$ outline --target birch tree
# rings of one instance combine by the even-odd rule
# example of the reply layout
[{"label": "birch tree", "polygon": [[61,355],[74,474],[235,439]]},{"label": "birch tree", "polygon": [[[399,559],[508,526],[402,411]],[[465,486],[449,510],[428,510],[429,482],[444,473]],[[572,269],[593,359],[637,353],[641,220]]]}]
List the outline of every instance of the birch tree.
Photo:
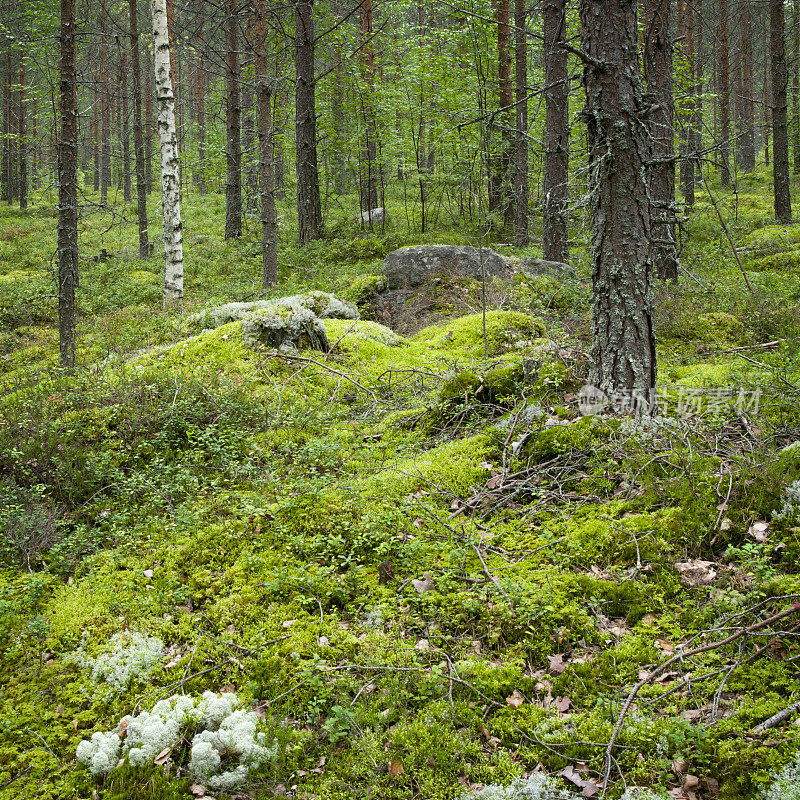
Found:
[{"label": "birch tree", "polygon": [[161,154],[161,170],[165,267],[163,296],[165,308],[179,304],[183,297],[183,249],[180,204],[179,162],[175,121],[175,104],[171,76],[166,0],[152,0],[152,17],[153,21],[155,78],[158,109],[158,126]]}]

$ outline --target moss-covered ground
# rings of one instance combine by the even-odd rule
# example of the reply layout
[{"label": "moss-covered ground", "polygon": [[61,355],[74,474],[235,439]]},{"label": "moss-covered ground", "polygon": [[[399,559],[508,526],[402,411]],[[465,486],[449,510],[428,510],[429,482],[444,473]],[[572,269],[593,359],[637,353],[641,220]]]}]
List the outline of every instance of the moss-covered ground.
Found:
[{"label": "moss-covered ground", "polygon": [[[177,693],[234,690],[257,709],[280,755],[238,791],[239,798],[443,800],[538,769],[574,777],[564,788],[602,786],[610,740],[609,797],[631,784],[673,791],[674,797],[754,798],[799,748],[794,715],[758,733],[757,726],[798,699],[800,510],[785,489],[800,476],[800,414],[800,226],[775,226],[766,174],[743,179],[738,195],[715,190],[738,260],[705,194],[683,225],[681,281],[657,286],[661,416],[648,425],[623,417],[580,417],[575,395],[585,379],[590,283],[585,251],[575,245],[576,280],[516,279],[488,286],[485,337],[479,287],[467,282],[429,289],[439,324],[402,337],[373,322],[325,321],[333,352],[284,355],[245,346],[239,321],[200,334],[160,307],[159,260],[137,261],[131,208],[121,217],[87,209],[82,218],[77,372],[59,373],[53,274],[55,219],[52,205],[0,213],[0,798],[181,798],[192,797],[184,747],[147,771],[122,766],[98,781],[74,760],[76,745],[93,732],[112,730],[121,717]],[[301,250],[293,245],[292,210],[285,207],[278,297],[316,287],[356,302],[373,286],[385,251],[420,241],[477,244],[459,225],[423,236],[390,224],[405,217],[390,205],[388,230],[365,237],[352,227],[353,207],[328,220],[331,238]],[[253,220],[241,241],[223,243],[224,200],[217,196],[186,199],[186,312],[259,297],[259,236]],[[72,656],[81,647],[95,656],[125,629],[161,638],[167,650],[157,668],[119,694],[106,692]]]}]

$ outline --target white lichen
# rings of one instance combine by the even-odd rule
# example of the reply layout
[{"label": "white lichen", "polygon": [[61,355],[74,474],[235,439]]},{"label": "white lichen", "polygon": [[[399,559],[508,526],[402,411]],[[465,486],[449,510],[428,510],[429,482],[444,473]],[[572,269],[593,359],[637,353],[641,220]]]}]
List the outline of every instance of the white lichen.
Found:
[{"label": "white lichen", "polygon": [[784,519],[795,520],[800,516],[800,480],[793,482],[786,487],[783,494],[781,508],[773,512],[772,516],[775,521]]},{"label": "white lichen", "polygon": [[770,786],[763,794],[764,800],[800,800],[800,753],[793,760],[774,776],[774,781]]},{"label": "white lichen", "polygon": [[86,636],[77,651],[71,655],[70,661],[91,670],[91,679],[95,683],[103,686],[106,695],[121,694],[132,684],[141,682],[147,678],[164,654],[164,643],[156,637],[149,637],[134,631],[127,631],[112,636],[108,651],[93,658],[85,654]]},{"label": "white lichen", "polygon": [[123,717],[116,729],[105,733],[97,732],[79,744],[76,753],[78,761],[88,767],[94,776],[106,775],[116,767],[121,754],[133,768],[151,764],[163,751],[178,747],[191,736],[189,770],[196,779],[217,790],[233,790],[247,779],[249,772],[277,756],[277,744],[267,745],[265,733],[258,731],[259,719],[254,712],[238,708],[242,703],[234,693],[216,694],[207,690],[200,699],[182,696],[159,701],[150,712],[144,711],[137,715]]},{"label": "white lichen", "polygon": [[459,800],[514,800],[518,798],[525,798],[525,800],[571,800],[580,796],[559,788],[555,779],[541,773],[534,773],[529,776],[517,778],[510,784],[506,786],[491,784],[476,793],[463,794]]}]

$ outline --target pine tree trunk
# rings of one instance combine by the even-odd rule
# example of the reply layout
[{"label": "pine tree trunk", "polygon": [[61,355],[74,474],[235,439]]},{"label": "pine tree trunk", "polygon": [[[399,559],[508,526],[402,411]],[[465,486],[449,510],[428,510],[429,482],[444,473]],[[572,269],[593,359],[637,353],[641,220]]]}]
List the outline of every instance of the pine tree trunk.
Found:
[{"label": "pine tree trunk", "polygon": [[[245,207],[249,213],[255,213],[259,206],[259,162],[256,150],[256,135],[254,114],[255,110],[253,101],[254,87],[248,76],[242,79],[242,107],[243,113],[242,138],[242,156],[245,179]],[[255,49],[256,44],[252,34],[252,25],[249,24],[250,32],[248,39]]]},{"label": "pine tree trunk", "polygon": [[254,46],[256,97],[258,116],[259,149],[258,156],[261,204],[262,240],[262,263],[263,287],[265,291],[277,283],[278,254],[277,249],[277,218],[274,193],[273,166],[271,85],[266,48],[267,32],[267,13],[266,0],[254,0],[255,10],[255,31]]},{"label": "pine tree trunk", "polygon": [[694,16],[690,0],[678,0],[677,5],[678,18],[677,23],[678,38],[682,42],[681,49],[685,60],[688,64],[689,84],[687,88],[687,97],[679,128],[680,152],[680,182],[685,208],[690,209],[694,206],[695,196],[694,154],[693,152],[692,119],[694,115],[694,58],[695,54],[694,41]]},{"label": "pine tree trunk", "polygon": [[226,0],[225,34],[226,40],[226,163],[227,170],[226,187],[226,207],[225,240],[240,237],[242,232],[241,140],[241,110],[238,41],[237,0]]},{"label": "pine tree trunk", "polygon": [[206,195],[207,189],[205,168],[206,150],[206,123],[205,106],[206,72],[202,48],[203,29],[201,24],[199,37],[201,44],[197,51],[196,58],[196,110],[197,132],[198,165],[195,176],[198,193],[202,196]]},{"label": "pine tree trunk", "polygon": [[134,146],[137,199],[137,214],[139,234],[139,257],[144,259],[149,257],[149,239],[147,209],[147,188],[145,168],[145,156],[142,126],[142,102],[138,23],[137,14],[137,0],[129,0],[132,90]]},{"label": "pine tree trunk", "polygon": [[653,145],[653,164],[647,169],[651,200],[651,219],[653,242],[653,263],[656,274],[662,279],[678,281],[678,261],[675,240],[675,194],[673,64],[670,28],[670,0],[645,0],[645,39],[643,59],[648,99],[653,110],[647,118]]},{"label": "pine tree trunk", "polygon": [[528,162],[528,110],[527,61],[528,57],[527,36],[527,13],[526,0],[515,0],[515,82],[516,104],[516,132],[514,178],[514,242],[517,247],[526,247],[529,243],[528,205],[529,199]]},{"label": "pine tree trunk", "polygon": [[699,183],[702,177],[703,123],[703,116],[704,44],[703,19],[702,11],[703,5],[703,0],[693,0],[692,5],[694,10],[693,19],[694,45],[695,43],[694,58],[693,112],[691,119],[691,147],[693,155],[695,184]]},{"label": "pine tree trunk", "polygon": [[496,140],[498,150],[490,159],[491,169],[489,179],[489,212],[501,212],[505,224],[513,223],[513,204],[511,196],[511,173],[512,155],[514,148],[514,127],[512,118],[513,94],[510,13],[510,0],[493,0],[494,10],[494,18],[497,28],[497,45],[499,108],[492,138]]},{"label": "pine tree trunk", "polygon": [[296,167],[297,175],[299,238],[301,245],[321,237],[322,229],[317,150],[314,57],[314,39],[313,0],[296,0]]},{"label": "pine tree trunk", "polygon": [[158,107],[158,127],[161,149],[161,173],[163,216],[163,232],[165,259],[164,296],[164,309],[180,305],[183,297],[183,247],[180,205],[180,192],[179,163],[175,122],[175,109],[170,68],[170,49],[167,25],[166,0],[153,0],[152,7],[155,81]]},{"label": "pine tree trunk", "polygon": [[93,190],[95,193],[99,191],[100,183],[101,161],[100,134],[100,115],[99,110],[98,99],[95,95],[93,106],[92,133],[93,173]]},{"label": "pine tree trunk", "polygon": [[718,56],[719,60],[718,76],[719,112],[719,132],[720,144],[718,152],[719,166],[719,175],[722,186],[728,187],[731,181],[730,166],[730,138],[731,134],[730,115],[730,79],[728,17],[728,0],[719,0]]},{"label": "pine tree trunk", "polygon": [[739,165],[743,171],[748,173],[753,171],[755,167],[755,106],[753,95],[755,89],[753,75],[752,16],[751,0],[741,0],[740,33],[740,95],[741,114],[737,133],[739,137]]},{"label": "pine tree trunk", "polygon": [[[152,169],[153,151],[152,141],[153,139],[153,93],[149,79],[145,84],[144,99],[144,126],[145,136],[144,141],[145,163],[145,177],[147,192],[149,195],[153,189]],[[150,58],[150,49],[145,46],[144,51],[145,64],[144,65],[144,74],[148,76],[153,74]]]},{"label": "pine tree trunk", "polygon": [[0,61],[0,80],[2,84],[2,162],[0,179],[2,183],[2,199],[10,205],[12,201],[11,188],[12,184],[11,173],[11,143],[12,139],[11,116],[11,95],[8,64],[10,60],[10,56],[7,50]]},{"label": "pine tree trunk", "polygon": [[793,111],[792,115],[793,121],[792,129],[793,149],[793,174],[800,174],[800,0],[794,0],[792,8],[792,28],[793,48],[792,81],[792,103]]},{"label": "pine tree trunk", "polygon": [[341,47],[337,45],[334,53],[335,67],[335,79],[331,94],[331,111],[332,115],[335,141],[332,154],[333,162],[333,177],[334,189],[339,196],[347,192],[347,173],[345,152],[347,145],[347,129],[344,110],[344,101],[345,83]]},{"label": "pine tree trunk", "polygon": [[132,197],[131,188],[130,147],[130,130],[127,77],[128,72],[127,55],[123,51],[121,59],[121,79],[120,83],[121,103],[121,120],[123,186],[123,198],[125,203],[129,203]]},{"label": "pine tree trunk", "polygon": [[772,103],[773,99],[771,89],[771,69],[770,60],[771,56],[770,37],[770,8],[766,5],[763,10],[763,51],[762,74],[762,126],[763,136],[762,141],[765,167],[770,165],[770,137],[772,121]]},{"label": "pine tree trunk", "polygon": [[545,259],[560,262],[569,261],[568,234],[569,123],[569,85],[566,43],[566,0],[545,0],[542,10],[544,76],[545,90],[545,137],[543,173],[543,254]]},{"label": "pine tree trunk", "polygon": [[367,212],[367,226],[371,229],[373,225],[371,217],[368,212],[378,206],[377,179],[378,172],[377,155],[377,125],[372,100],[374,89],[375,66],[373,45],[371,41],[373,33],[373,0],[362,0],[360,7],[360,30],[362,39],[361,60],[360,64],[362,81],[361,108],[364,131],[362,154],[360,196],[361,212]]},{"label": "pine tree trunk", "polygon": [[78,280],[78,226],[77,171],[78,126],[76,52],[76,15],[75,0],[60,0],[61,27],[60,34],[60,82],[61,134],[58,150],[59,195],[58,244],[58,290],[60,363],[63,369],[72,370],[75,364],[75,291]]},{"label": "pine tree trunk", "polygon": [[99,70],[101,99],[101,148],[100,181],[101,204],[106,204],[108,197],[108,191],[111,181],[111,124],[110,91],[107,60],[106,28],[107,24],[107,11],[106,0],[101,0],[100,21],[101,37]]},{"label": "pine tree trunk", "polygon": [[18,143],[19,161],[19,199],[20,209],[28,209],[28,165],[26,131],[26,99],[25,92],[26,86],[25,59],[24,55],[20,54],[20,70],[19,74],[20,92],[19,115],[19,139]]},{"label": "pine tree trunk", "polygon": [[776,218],[783,224],[789,224],[792,216],[789,183],[789,165],[787,111],[787,94],[788,72],[785,55],[784,28],[784,0],[770,0],[770,40],[773,106],[772,116],[774,159],[774,201]]},{"label": "pine tree trunk", "polygon": [[593,281],[592,338],[589,382],[608,395],[622,394],[621,400],[629,404],[636,398],[638,413],[649,413],[656,381],[656,364],[650,254],[650,208],[644,168],[652,156],[649,137],[640,120],[643,109],[639,79],[636,20],[636,0],[580,0],[582,49],[592,60],[583,64],[589,155],[589,173],[592,210],[592,241],[591,248]]}]

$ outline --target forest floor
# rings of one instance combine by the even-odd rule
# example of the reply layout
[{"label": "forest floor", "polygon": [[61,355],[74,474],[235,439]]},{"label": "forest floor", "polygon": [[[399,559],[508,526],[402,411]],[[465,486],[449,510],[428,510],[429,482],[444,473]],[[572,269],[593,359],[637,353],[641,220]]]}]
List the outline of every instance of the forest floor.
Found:
[{"label": "forest floor", "polygon": [[[589,283],[584,234],[576,235],[574,280],[516,278],[488,285],[485,342],[479,284],[445,277],[427,290],[416,309],[438,323],[402,337],[369,322],[325,321],[333,351],[288,357],[244,345],[239,321],[197,334],[182,317],[161,313],[160,259],[136,260],[135,207],[87,208],[82,218],[77,372],[59,373],[53,273],[56,218],[52,205],[0,212],[0,798],[294,797],[303,800],[448,800],[463,797],[511,797],[499,787],[538,770],[562,790],[588,797],[647,787],[668,798],[758,798],[798,751],[797,712],[773,718],[798,700],[800,595],[800,225],[774,226],[767,173],[741,179],[738,194],[714,190],[732,245],[704,193],[682,229],[684,271],[678,284],[657,286],[660,415],[652,420],[580,415],[575,394],[584,382],[589,341]],[[189,737],[175,741],[140,768],[124,764],[97,778],[76,761],[76,747],[96,731],[126,732],[120,721],[176,694],[197,698],[206,691],[235,693],[277,748],[237,789],[214,788],[188,773]],[[478,244],[465,225],[438,221],[428,234],[411,233],[399,199],[389,200],[388,230],[362,236],[346,207],[328,221],[331,237],[303,250],[293,245],[292,210],[285,206],[278,297],[318,288],[357,302],[388,251],[413,242]],[[260,253],[256,219],[239,242],[223,242],[224,198],[186,198],[186,311],[259,297]],[[537,255],[536,247],[517,252],[494,234],[483,242],[507,255]],[[222,763],[239,764],[232,745]]]}]

